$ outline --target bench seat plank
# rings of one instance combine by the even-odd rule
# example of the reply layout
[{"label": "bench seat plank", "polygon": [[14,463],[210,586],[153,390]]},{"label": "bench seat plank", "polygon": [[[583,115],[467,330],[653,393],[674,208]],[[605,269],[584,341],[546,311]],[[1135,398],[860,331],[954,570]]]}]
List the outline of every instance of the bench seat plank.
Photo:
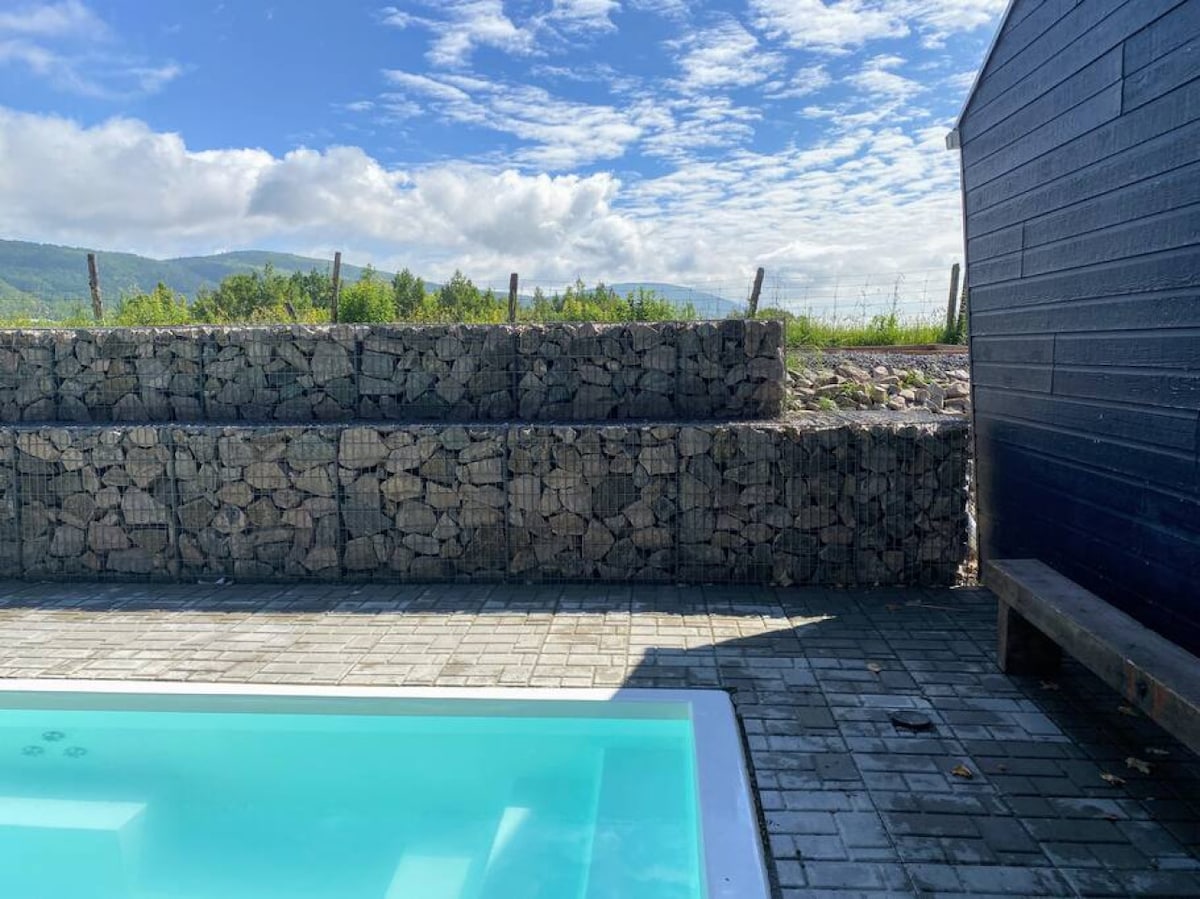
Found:
[{"label": "bench seat plank", "polygon": [[983,582],[1000,599],[1000,641],[997,660],[1007,673],[1043,673],[1057,661],[1057,653],[1043,642],[1046,638],[1071,655],[1193,751],[1200,752],[1200,661],[1193,655],[1036,559],[992,560],[985,565]]}]

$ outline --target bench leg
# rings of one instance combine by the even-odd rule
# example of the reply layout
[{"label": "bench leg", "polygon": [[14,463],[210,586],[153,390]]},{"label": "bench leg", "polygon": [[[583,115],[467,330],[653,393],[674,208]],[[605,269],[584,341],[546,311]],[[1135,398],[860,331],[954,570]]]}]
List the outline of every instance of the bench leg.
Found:
[{"label": "bench leg", "polygon": [[1014,675],[1051,675],[1059,670],[1062,658],[1062,650],[1057,644],[1010,607],[1007,603],[1000,601],[999,606],[997,659],[1002,672]]}]

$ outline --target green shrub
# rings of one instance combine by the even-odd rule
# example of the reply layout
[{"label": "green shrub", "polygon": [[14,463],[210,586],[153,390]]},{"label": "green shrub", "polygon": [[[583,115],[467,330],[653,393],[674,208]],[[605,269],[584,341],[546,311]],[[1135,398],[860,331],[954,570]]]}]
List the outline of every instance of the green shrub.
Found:
[{"label": "green shrub", "polygon": [[140,292],[123,297],[110,323],[122,327],[153,326],[171,326],[191,324],[191,312],[185,298],[172,292],[166,285],[160,282],[151,293]]},{"label": "green shrub", "polygon": [[396,305],[394,292],[391,284],[382,280],[372,268],[368,267],[357,282],[346,286],[340,294],[338,316],[340,322],[355,323],[384,323],[396,321]]}]

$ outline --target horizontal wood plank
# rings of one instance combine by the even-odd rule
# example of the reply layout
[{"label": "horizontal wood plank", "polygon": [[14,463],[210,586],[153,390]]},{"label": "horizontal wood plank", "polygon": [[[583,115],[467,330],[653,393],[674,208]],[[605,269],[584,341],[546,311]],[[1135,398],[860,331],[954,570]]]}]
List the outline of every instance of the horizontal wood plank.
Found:
[{"label": "horizontal wood plank", "polygon": [[965,202],[968,215],[973,215],[996,204],[1044,186],[1059,178],[1069,178],[1093,165],[1117,154],[1194,124],[1200,114],[1200,84],[1192,82],[1065,144],[1054,153],[1044,155],[1007,171],[1003,179],[987,183],[970,167],[964,167]]},{"label": "horizontal wood plank", "polygon": [[1174,176],[1182,169],[1192,172],[1196,161],[1195,146],[1200,144],[1200,121],[1196,121],[1123,150],[1100,162],[1091,162],[989,207],[972,213],[967,220],[968,237],[979,237],[1022,223],[1029,223],[1030,228],[1039,219],[1052,221],[1051,216],[1059,214],[1067,215],[1097,199],[1104,200],[1126,187],[1140,186],[1152,191],[1159,176]]},{"label": "horizontal wood plank", "polygon": [[1012,419],[1023,419],[1035,422],[1056,422],[1065,428],[1079,432],[1092,433],[1101,439],[1110,438],[1192,454],[1198,452],[1197,432],[1200,427],[1200,413],[1171,409],[1153,409],[1138,405],[1118,405],[1109,400],[1084,400],[1059,396],[1020,392],[975,385],[974,408],[982,416],[994,415]]},{"label": "horizontal wood plank", "polygon": [[[1195,205],[1194,214],[1200,215],[1200,160],[1155,177],[1124,187],[1117,187],[1099,197],[1075,203],[1057,212],[1038,216],[1024,225],[1024,248],[1029,249],[1054,242],[1119,226],[1131,220],[1138,220]],[[1007,234],[1012,228],[997,233]]]},{"label": "horizontal wood plank", "polygon": [[1131,111],[1183,85],[1200,77],[1200,37],[1194,37],[1154,62],[1124,79],[1123,109]]},{"label": "horizontal wood plank", "polygon": [[1200,660],[1183,649],[1038,560],[993,559],[985,566],[984,583],[1006,604],[1056,642],[1099,677],[1191,749],[1200,753]]},{"label": "horizontal wood plank", "polygon": [[976,340],[998,336],[1037,335],[1042,336],[1058,333],[1087,333],[1097,331],[1110,331],[1200,327],[1200,290],[1194,289],[1180,292],[1138,293],[1096,299],[1076,298],[1067,302],[1052,301],[1047,303],[1009,308],[1000,305],[983,311],[972,307],[971,318],[972,346]]}]

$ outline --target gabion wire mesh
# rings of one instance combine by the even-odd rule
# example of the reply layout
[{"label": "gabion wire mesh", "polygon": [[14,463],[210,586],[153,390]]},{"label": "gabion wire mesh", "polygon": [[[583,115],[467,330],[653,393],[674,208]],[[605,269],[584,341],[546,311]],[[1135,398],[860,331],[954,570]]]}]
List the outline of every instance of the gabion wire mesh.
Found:
[{"label": "gabion wire mesh", "polygon": [[966,424],[940,417],[812,414],[792,420],[766,420],[779,412],[783,374],[779,331],[751,321],[690,324],[237,329],[87,332],[8,332],[0,337],[0,515],[0,575],[53,578],[458,581],[468,582],[629,581],[805,584],[950,583],[965,551]]}]

